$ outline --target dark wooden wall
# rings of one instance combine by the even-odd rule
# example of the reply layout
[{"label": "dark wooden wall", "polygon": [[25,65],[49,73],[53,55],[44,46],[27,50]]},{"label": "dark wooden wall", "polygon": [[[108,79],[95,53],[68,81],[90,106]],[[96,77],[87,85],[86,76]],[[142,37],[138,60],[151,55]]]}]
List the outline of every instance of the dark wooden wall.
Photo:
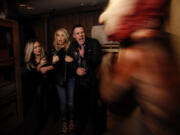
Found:
[{"label": "dark wooden wall", "polygon": [[59,15],[53,16],[49,16],[49,18],[47,20],[48,30],[47,28],[48,38],[47,36],[48,41],[48,45],[51,45],[53,41],[54,37],[54,33],[58,28],[65,27],[71,35],[72,27],[77,24],[81,24],[86,27],[85,28],[87,36],[91,37],[91,29],[93,25],[97,25],[98,23],[98,18],[102,10],[102,8],[93,9],[89,8],[85,9],[81,11],[75,10],[69,11],[69,13],[62,13]]},{"label": "dark wooden wall", "polygon": [[19,27],[20,43],[20,47],[21,45],[20,49],[21,63],[22,66],[24,63],[24,51],[26,43],[29,39],[36,38],[44,45],[45,45],[45,34],[44,19],[40,17],[41,18],[29,18],[21,19],[19,22]]}]

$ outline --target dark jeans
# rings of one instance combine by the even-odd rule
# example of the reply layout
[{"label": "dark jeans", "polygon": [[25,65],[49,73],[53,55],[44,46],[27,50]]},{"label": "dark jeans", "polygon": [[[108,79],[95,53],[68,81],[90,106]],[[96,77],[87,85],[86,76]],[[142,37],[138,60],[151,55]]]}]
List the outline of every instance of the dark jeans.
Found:
[{"label": "dark jeans", "polygon": [[74,91],[75,81],[75,77],[71,77],[73,78],[69,78],[67,81],[67,85],[66,87],[56,84],[56,86],[58,94],[60,107],[60,111],[61,115],[60,116],[61,120],[66,121],[67,121],[69,117],[70,120],[74,119],[74,114],[73,109],[74,111]]}]

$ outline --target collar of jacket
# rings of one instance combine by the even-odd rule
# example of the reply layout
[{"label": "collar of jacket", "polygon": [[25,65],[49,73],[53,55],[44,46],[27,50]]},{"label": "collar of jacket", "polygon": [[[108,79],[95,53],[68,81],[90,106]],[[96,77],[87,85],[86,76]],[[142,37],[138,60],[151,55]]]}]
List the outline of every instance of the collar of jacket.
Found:
[{"label": "collar of jacket", "polygon": [[[86,37],[85,39],[85,43],[83,45],[85,46],[86,45],[87,47],[88,41],[90,38]],[[74,41],[75,47],[78,48],[80,46],[77,41]]]}]

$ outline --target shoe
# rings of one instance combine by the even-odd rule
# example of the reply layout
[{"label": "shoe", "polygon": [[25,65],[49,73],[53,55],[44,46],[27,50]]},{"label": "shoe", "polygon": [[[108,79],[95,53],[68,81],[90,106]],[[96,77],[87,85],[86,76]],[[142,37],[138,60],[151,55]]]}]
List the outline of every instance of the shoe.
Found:
[{"label": "shoe", "polygon": [[68,130],[67,122],[63,121],[61,127],[61,133],[63,134],[67,134]]},{"label": "shoe", "polygon": [[75,125],[73,120],[70,120],[69,123],[69,131],[71,132],[75,130]]}]

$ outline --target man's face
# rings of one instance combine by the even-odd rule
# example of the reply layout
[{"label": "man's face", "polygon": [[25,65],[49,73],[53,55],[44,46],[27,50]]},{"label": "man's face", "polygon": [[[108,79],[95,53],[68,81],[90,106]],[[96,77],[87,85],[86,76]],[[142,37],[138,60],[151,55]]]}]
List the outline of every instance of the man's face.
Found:
[{"label": "man's face", "polygon": [[73,38],[77,39],[75,40],[80,44],[78,45],[83,45],[85,41],[85,35],[84,28],[82,27],[78,27],[74,29],[73,34]]}]

